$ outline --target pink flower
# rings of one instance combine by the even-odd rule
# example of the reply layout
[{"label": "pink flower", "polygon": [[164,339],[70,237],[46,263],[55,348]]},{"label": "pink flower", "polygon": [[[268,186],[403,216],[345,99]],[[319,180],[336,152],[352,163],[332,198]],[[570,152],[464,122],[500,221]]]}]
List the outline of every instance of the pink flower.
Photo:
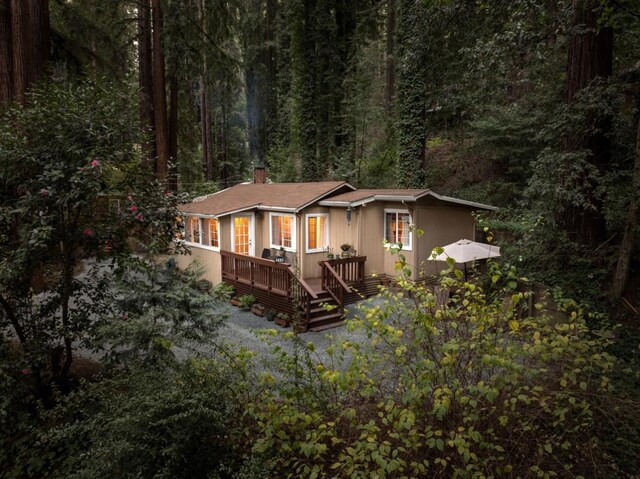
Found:
[{"label": "pink flower", "polygon": [[85,228],[83,232],[84,236],[88,236],[89,237],[93,236],[93,230],[90,228]]},{"label": "pink flower", "polygon": [[142,213],[138,213],[135,217],[136,220],[141,221],[143,220],[143,215]]},{"label": "pink flower", "polygon": [[122,322],[123,321],[127,321],[128,319],[129,318],[127,313],[123,313],[121,317]]},{"label": "pink flower", "polygon": [[170,192],[166,192],[165,195],[167,197],[171,197],[172,195],[172,193]]},{"label": "pink flower", "polygon": [[127,196],[127,201],[132,202],[132,196]]},{"label": "pink flower", "polygon": [[136,205],[133,205],[129,207],[129,211],[133,213],[137,212],[138,209]]},{"label": "pink flower", "polygon": [[42,189],[41,188],[40,193],[43,197],[48,197],[50,193],[48,189]]},{"label": "pink flower", "polygon": [[94,168],[98,167],[100,164],[100,162],[96,159],[95,159],[91,162],[91,166]]},{"label": "pink flower", "polygon": [[30,370],[27,368],[25,368],[20,372],[24,375],[28,375],[30,374]]}]

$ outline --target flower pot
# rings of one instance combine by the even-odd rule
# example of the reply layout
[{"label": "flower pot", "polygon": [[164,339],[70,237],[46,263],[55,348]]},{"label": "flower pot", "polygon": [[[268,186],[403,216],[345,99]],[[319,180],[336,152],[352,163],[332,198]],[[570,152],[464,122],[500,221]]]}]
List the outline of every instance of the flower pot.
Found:
[{"label": "flower pot", "polygon": [[230,301],[230,302],[233,306],[238,307],[240,306],[240,301],[238,299],[234,298],[233,297]]},{"label": "flower pot", "polygon": [[289,327],[290,323],[289,319],[285,317],[286,318],[280,317],[276,317],[274,321],[275,321],[276,324],[284,328],[285,328]]},{"label": "flower pot", "polygon": [[266,312],[265,307],[259,304],[254,304],[251,309],[251,312],[260,317],[264,316]]}]

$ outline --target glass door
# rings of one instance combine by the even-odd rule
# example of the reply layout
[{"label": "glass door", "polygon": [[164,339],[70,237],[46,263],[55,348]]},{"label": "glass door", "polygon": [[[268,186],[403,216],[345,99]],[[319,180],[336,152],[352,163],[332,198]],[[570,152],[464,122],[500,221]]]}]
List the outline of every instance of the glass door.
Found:
[{"label": "glass door", "polygon": [[254,255],[254,247],[253,214],[247,214],[245,215],[236,215],[232,217],[233,228],[232,229],[232,248],[235,253],[246,255]]}]

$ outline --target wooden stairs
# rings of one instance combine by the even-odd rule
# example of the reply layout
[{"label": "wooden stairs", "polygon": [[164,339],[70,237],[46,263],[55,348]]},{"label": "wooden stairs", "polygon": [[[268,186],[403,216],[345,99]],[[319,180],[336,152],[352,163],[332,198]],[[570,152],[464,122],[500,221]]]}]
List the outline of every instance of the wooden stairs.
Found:
[{"label": "wooden stairs", "polygon": [[317,292],[317,298],[311,299],[310,304],[308,327],[309,331],[316,332],[340,326],[344,323],[344,311],[327,291]]}]

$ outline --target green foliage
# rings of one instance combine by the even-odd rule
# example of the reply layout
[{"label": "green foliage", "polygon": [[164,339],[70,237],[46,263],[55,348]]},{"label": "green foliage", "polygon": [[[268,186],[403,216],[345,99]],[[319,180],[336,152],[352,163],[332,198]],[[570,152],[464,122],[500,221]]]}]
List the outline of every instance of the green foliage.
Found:
[{"label": "green foliage", "polygon": [[200,345],[209,344],[214,340],[216,331],[224,317],[219,311],[219,302],[199,288],[199,280],[203,270],[190,268],[181,272],[169,263],[163,265],[157,265],[133,258],[120,265],[115,274],[110,307],[111,314],[105,316],[92,327],[87,345],[104,353],[103,359],[109,363],[130,367],[141,364],[151,367],[164,367],[175,362],[175,347],[189,350]]},{"label": "green foliage", "polygon": [[235,289],[232,285],[224,282],[221,282],[213,288],[212,293],[214,297],[222,301],[226,301],[230,300],[234,293]]},{"label": "green foliage", "polygon": [[299,344],[300,352],[288,357],[284,352],[279,360],[293,376],[285,378],[279,396],[249,404],[250,419],[259,423],[254,452],[271,455],[283,477],[464,477],[499,476],[513,473],[521,477],[605,474],[614,476],[615,460],[598,439],[608,427],[602,425],[604,409],[622,408],[629,413],[635,407],[614,394],[611,377],[616,372],[617,360],[605,351],[611,340],[607,331],[592,331],[587,327],[585,310],[576,302],[558,303],[559,313],[553,315],[540,303],[529,309],[530,293],[526,291],[527,281],[510,268],[504,271],[494,269],[488,285],[463,281],[461,271],[441,282],[453,295],[443,306],[431,291],[402,279],[396,293],[385,289],[375,303],[362,306],[346,327],[364,332],[369,340],[365,343],[342,340],[329,348],[330,359],[326,362],[313,355],[313,345]]},{"label": "green foliage", "polygon": [[[217,360],[193,360],[173,371],[154,371],[137,369],[94,384],[88,384],[80,391],[69,396],[53,411],[47,415],[49,427],[39,436],[38,446],[41,450],[64,451],[57,459],[58,463],[45,474],[49,477],[81,478],[142,477],[199,478],[265,477],[254,472],[259,461],[255,458],[245,464],[239,439],[241,432],[235,419],[242,414],[242,402],[237,400],[245,394],[242,377]],[[262,464],[262,472],[269,470]]]},{"label": "green foliage", "polygon": [[255,296],[248,294],[239,297],[239,307],[245,309],[247,309],[251,307],[256,301],[256,300]]}]

